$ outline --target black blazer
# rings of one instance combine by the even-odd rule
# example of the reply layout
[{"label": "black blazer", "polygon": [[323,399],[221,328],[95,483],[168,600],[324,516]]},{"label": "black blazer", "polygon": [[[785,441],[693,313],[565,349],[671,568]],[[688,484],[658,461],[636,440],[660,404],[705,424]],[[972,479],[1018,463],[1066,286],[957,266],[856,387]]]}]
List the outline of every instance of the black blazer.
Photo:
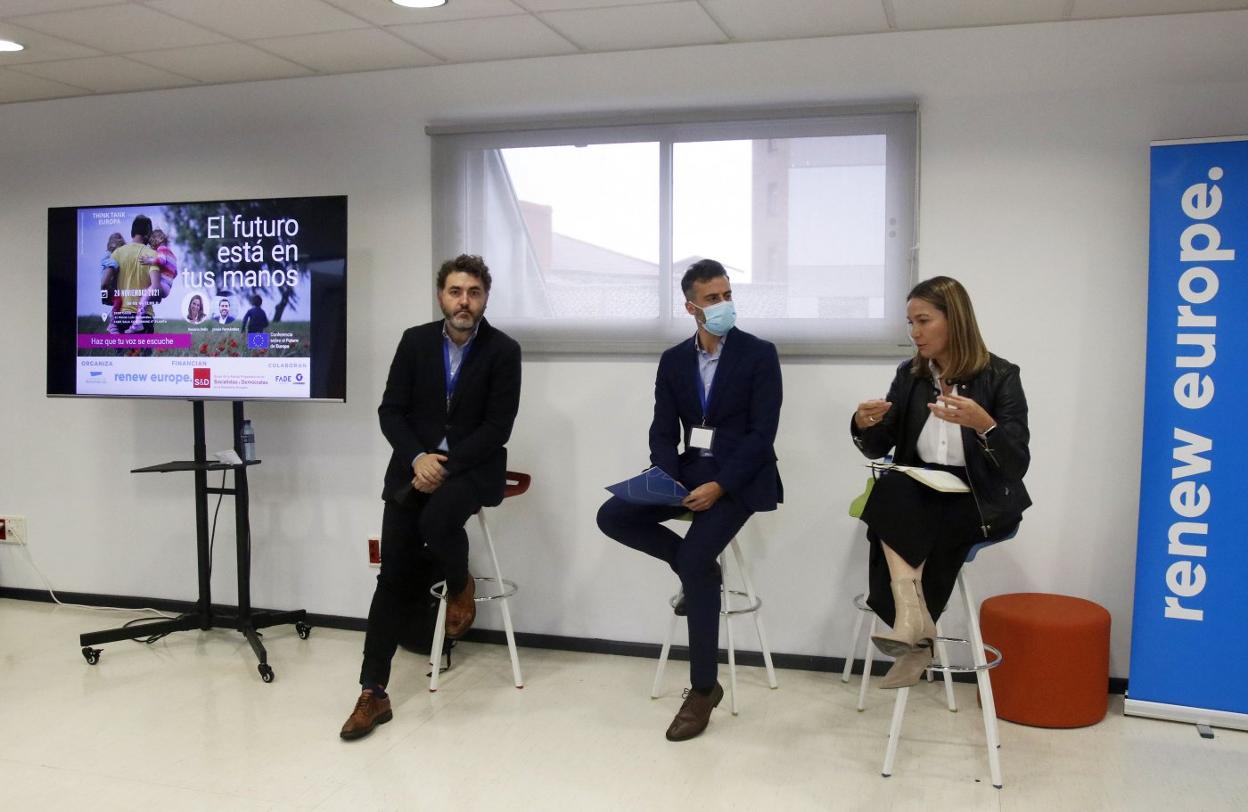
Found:
[{"label": "black blazer", "polygon": [[385,473],[383,498],[402,493],[413,478],[412,461],[422,452],[435,452],[442,438],[447,437],[449,450],[445,466],[451,476],[468,476],[483,506],[500,504],[505,486],[506,444],[518,410],[521,379],[521,350],[517,342],[482,319],[476,336],[463,359],[453,399],[447,409],[442,319],[405,330],[392,362],[378,413],[382,431],[394,450]]},{"label": "black blazer", "polygon": [[[957,393],[978,403],[996,420],[997,426],[983,442],[972,429],[962,427],[961,435],[968,479],[981,517],[981,531],[986,538],[997,538],[1010,532],[1019,523],[1023,511],[1032,504],[1022,481],[1030,464],[1028,409],[1017,365],[991,354],[989,364],[969,380],[957,383]],[[887,396],[892,405],[878,425],[859,430],[851,415],[850,427],[852,439],[865,456],[875,460],[894,448],[894,463],[923,467],[917,452],[917,440],[930,414],[927,405],[935,401],[937,393],[929,378],[916,379],[911,372],[911,361],[907,360],[898,366]]]},{"label": "black blazer", "polygon": [[[718,468],[715,479],[727,493],[752,511],[771,511],[783,500],[783,491],[774,449],[782,397],[781,373],[776,346],[734,327],[727,335],[717,367],[708,406],[707,425],[717,429],[711,450]],[[702,424],[702,412],[696,338],[688,339],[662,353],[656,378],[654,415],[649,433],[651,463],[679,480],[682,467],[698,459],[699,451],[688,447],[691,428]],[[686,450],[678,455],[677,444],[683,441]]]}]

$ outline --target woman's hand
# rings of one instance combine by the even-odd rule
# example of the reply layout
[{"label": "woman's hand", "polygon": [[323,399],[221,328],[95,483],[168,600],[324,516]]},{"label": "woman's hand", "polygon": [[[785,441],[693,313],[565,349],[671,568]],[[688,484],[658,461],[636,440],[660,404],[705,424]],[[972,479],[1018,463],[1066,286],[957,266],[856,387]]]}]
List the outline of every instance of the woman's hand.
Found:
[{"label": "woman's hand", "polygon": [[938,396],[936,403],[928,404],[929,410],[939,418],[945,421],[961,426],[965,426],[981,434],[996,425],[995,421],[980,405],[970,398],[949,394]]},{"label": "woman's hand", "polygon": [[881,399],[873,399],[859,403],[854,415],[855,424],[860,431],[877,425],[892,406],[891,402]]}]

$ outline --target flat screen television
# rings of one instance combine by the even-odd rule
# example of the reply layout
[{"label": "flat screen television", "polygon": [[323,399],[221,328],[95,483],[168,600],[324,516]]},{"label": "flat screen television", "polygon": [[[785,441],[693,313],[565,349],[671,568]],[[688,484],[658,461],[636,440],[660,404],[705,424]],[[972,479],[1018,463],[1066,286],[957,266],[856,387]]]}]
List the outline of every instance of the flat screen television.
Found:
[{"label": "flat screen television", "polygon": [[347,197],[312,197],[114,205],[51,208],[48,214],[47,395],[54,396],[251,400],[346,401]]}]

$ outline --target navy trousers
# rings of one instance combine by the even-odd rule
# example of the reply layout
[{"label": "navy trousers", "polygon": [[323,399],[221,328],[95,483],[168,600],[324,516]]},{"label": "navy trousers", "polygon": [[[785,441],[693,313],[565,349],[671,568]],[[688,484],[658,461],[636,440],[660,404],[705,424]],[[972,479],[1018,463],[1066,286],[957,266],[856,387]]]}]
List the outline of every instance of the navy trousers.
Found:
[{"label": "navy trousers", "polygon": [[[684,507],[634,505],[613,497],[601,506],[597,516],[598,526],[606,536],[663,561],[679,576],[685,598],[690,652],[690,681],[693,688],[706,692],[715,685],[717,677],[721,574],[715,560],[753,513],[726,494],[707,510],[695,513],[687,533],[682,537],[660,523],[687,513]],[[680,471],[680,479],[690,490],[713,479],[716,468],[713,458],[701,458]]]}]

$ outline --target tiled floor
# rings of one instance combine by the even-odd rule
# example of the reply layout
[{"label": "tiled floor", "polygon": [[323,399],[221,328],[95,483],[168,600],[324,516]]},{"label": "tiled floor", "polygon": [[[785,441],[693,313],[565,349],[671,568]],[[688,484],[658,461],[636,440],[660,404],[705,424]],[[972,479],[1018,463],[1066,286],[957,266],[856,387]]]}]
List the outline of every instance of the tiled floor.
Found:
[{"label": "tiled floor", "polygon": [[88,666],[79,653],[78,633],[117,625],[129,616],[0,599],[0,808],[7,810],[372,810],[524,810],[915,809],[932,810],[1247,809],[1248,805],[1248,733],[1219,730],[1211,742],[1186,725],[1122,717],[1120,697],[1114,697],[1107,720],[1092,728],[1060,732],[1001,723],[1004,790],[991,788],[973,686],[957,685],[960,713],[945,711],[939,683],[913,689],[894,777],[879,776],[891,710],[891,694],[872,689],[865,713],[855,712],[856,686],[824,673],[780,670],[780,690],[768,690],[762,669],[741,668],[737,718],[722,704],[703,737],[683,744],[666,743],[662,734],[677,708],[685,663],[671,664],[666,695],[654,702],[647,697],[655,663],[646,659],[522,649],[526,688],[513,688],[504,646],[462,644],[439,692],[429,694],[420,657],[400,652],[392,680],[395,719],[364,740],[344,744],[336,733],[354,703],[362,634],[317,628],[305,642],[289,627],[271,630],[265,638],[277,680],[261,683],[249,648],[237,634],[223,631],[178,633],[150,647],[128,642],[107,645],[99,666]]}]

